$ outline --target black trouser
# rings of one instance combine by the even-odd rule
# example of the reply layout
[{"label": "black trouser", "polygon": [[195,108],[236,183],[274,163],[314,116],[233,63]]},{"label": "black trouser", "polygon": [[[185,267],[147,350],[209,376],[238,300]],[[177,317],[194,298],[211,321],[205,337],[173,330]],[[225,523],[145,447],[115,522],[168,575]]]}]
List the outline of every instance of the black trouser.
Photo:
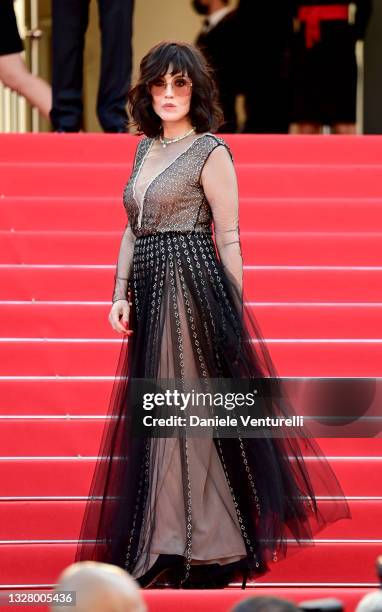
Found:
[{"label": "black trouser", "polygon": [[241,130],[242,133],[288,133],[290,121],[289,114],[289,101],[288,96],[287,83],[276,78],[274,80],[266,79],[262,80],[258,79],[254,87],[243,92],[245,98],[244,105],[246,116],[245,122]]},{"label": "black trouser", "polygon": [[236,94],[233,87],[228,86],[233,84],[222,83],[218,85],[220,93],[220,97],[219,95],[221,105],[224,115],[224,124],[217,129],[217,132],[222,133],[234,133],[237,131],[236,102]]},{"label": "black trouser", "polygon": [[[53,102],[50,116],[54,130],[79,131],[82,125],[83,104],[82,100],[83,80],[83,59],[85,36],[88,24],[89,0],[52,0],[53,32]],[[97,102],[97,115],[104,131],[111,132],[126,131],[127,114],[126,109],[127,95],[130,85],[132,62],[132,20],[134,0],[98,0],[101,35],[101,71]]]},{"label": "black trouser", "polygon": [[245,97],[245,106],[246,118],[244,126],[241,131],[247,133],[288,133],[290,118],[290,87],[288,75],[280,60],[281,52],[279,57],[267,57],[267,54],[258,55],[261,59],[262,65],[257,65],[253,72],[253,77],[243,86],[243,93]]}]

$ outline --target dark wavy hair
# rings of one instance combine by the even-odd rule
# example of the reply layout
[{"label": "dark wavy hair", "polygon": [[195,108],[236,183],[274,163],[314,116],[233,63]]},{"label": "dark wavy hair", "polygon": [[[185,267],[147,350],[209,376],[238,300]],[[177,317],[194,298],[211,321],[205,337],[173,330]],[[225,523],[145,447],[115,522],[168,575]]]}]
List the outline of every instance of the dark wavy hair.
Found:
[{"label": "dark wavy hair", "polygon": [[215,131],[224,121],[224,116],[219,101],[219,96],[212,67],[208,63],[201,51],[191,44],[184,42],[162,41],[151,48],[141,61],[138,81],[128,94],[128,109],[132,119],[128,125],[136,129],[137,134],[144,134],[150,137],[159,135],[161,128],[161,119],[155,112],[152,105],[152,97],[148,88],[149,84],[167,73],[170,63],[172,64],[172,75],[180,73],[189,77],[193,82],[189,115],[192,125],[196,127],[196,132]]}]

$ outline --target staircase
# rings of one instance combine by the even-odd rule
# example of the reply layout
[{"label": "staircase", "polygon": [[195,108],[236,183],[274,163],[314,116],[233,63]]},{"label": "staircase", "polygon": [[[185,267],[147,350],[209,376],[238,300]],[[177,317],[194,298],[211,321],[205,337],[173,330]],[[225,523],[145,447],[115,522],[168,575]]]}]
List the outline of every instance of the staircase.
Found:
[{"label": "staircase", "polygon": [[[133,136],[90,134],[0,135],[0,510],[0,589],[52,588],[60,571],[73,561],[77,538],[99,445],[121,341],[108,322],[115,265],[126,217],[122,202],[122,189],[129,176],[137,139]],[[370,136],[275,136],[223,135],[232,148],[238,174],[241,200],[241,234],[245,268],[245,296],[255,314],[281,377],[382,377],[382,138]],[[151,610],[219,610],[248,595],[274,593],[297,601],[329,594],[343,598],[351,611],[362,594],[377,585],[374,567],[377,555],[382,553],[382,421],[373,438],[356,438],[357,428],[352,438],[318,439],[336,472],[351,506],[352,520],[340,521],[319,534],[316,545],[273,565],[271,572],[253,583],[253,589],[187,593],[172,591],[144,592]]]}]

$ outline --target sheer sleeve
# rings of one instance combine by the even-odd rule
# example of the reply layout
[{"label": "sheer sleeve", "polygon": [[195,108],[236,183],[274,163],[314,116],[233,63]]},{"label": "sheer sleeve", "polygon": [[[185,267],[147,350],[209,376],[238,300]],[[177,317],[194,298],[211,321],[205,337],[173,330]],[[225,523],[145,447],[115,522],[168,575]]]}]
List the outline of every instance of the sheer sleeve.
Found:
[{"label": "sheer sleeve", "polygon": [[[121,239],[118,257],[114,277],[114,285],[112,297],[112,304],[118,300],[127,299],[128,289],[128,282],[131,270],[134,250],[134,246],[136,237],[131,228],[128,221]],[[141,141],[139,141],[136,148],[132,170],[134,170],[137,159],[138,150]]]},{"label": "sheer sleeve", "polygon": [[204,165],[201,175],[201,183],[212,211],[216,246],[222,265],[235,283],[242,299],[243,267],[239,226],[239,203],[237,179],[230,150],[223,145],[218,145],[213,149]]},{"label": "sheer sleeve", "polygon": [[122,236],[114,279],[114,286],[112,300],[113,304],[116,300],[127,299],[128,288],[128,284],[132,263],[135,240],[136,238],[128,222]]}]

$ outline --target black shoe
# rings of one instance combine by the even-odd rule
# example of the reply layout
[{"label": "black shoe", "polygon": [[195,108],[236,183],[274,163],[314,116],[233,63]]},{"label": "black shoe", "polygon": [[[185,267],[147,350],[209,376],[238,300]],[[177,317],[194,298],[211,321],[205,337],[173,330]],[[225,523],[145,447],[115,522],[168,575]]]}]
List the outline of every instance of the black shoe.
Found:
[{"label": "black shoe", "polygon": [[[205,580],[201,584],[201,586],[195,586],[192,588],[224,588],[226,587],[237,578],[238,572],[242,574],[242,589],[246,589],[246,584],[249,573],[249,570],[246,559],[242,559],[231,563],[221,565],[219,564],[215,564],[200,566],[193,566],[195,567],[202,567],[205,574]],[[194,579],[194,584],[197,583]]]},{"label": "black shoe", "polygon": [[184,564],[184,558],[182,555],[168,554],[160,554],[155,562],[151,568],[144,574],[136,579],[142,588],[146,588],[150,586],[154,583],[168,571]]},{"label": "black shoe", "polygon": [[242,569],[243,574],[242,572],[242,587],[240,588],[245,589],[246,587],[246,585],[249,572],[249,568],[247,567]]},{"label": "black shoe", "polygon": [[190,574],[188,578],[180,584],[180,588],[191,589],[219,589],[227,587],[233,579],[235,568],[234,569],[231,563],[226,566],[215,563],[211,564],[204,563],[206,564],[197,564],[191,565]]}]

